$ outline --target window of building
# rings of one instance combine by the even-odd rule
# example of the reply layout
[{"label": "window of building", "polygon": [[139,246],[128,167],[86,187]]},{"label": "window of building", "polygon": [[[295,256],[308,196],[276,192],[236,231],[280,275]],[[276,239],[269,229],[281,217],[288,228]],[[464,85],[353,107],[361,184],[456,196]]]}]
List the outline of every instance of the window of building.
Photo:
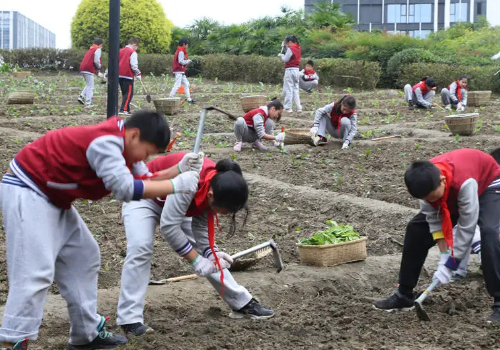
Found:
[{"label": "window of building", "polygon": [[450,22],[466,22],[467,20],[467,14],[468,4],[466,3],[454,3],[456,4],[451,4],[450,9]]},{"label": "window of building", "polygon": [[482,5],[484,4],[480,3],[477,3],[477,15],[481,15],[483,14],[482,11]]},{"label": "window of building", "polygon": [[432,23],[432,4],[412,4],[408,6],[406,5],[387,5],[388,16],[387,14],[388,23],[408,23]]},{"label": "window of building", "polygon": [[10,47],[10,12],[2,12],[0,16],[1,23],[0,30],[1,38],[0,47],[4,49],[9,49]]}]

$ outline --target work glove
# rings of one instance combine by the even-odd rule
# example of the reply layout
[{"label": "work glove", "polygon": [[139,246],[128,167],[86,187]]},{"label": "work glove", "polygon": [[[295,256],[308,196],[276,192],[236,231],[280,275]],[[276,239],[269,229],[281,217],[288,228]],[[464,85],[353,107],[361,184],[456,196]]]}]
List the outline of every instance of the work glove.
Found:
[{"label": "work glove", "polygon": [[186,65],[188,65],[192,63],[192,60],[190,59],[188,59]]},{"label": "work glove", "polygon": [[465,107],[461,104],[463,103],[458,103],[457,106],[457,111],[464,111],[465,109]]},{"label": "work glove", "polygon": [[284,55],[283,53],[280,53],[276,56],[281,57],[285,56]]},{"label": "work glove", "polygon": [[178,166],[179,173],[184,173],[190,171],[194,171],[198,173],[200,173],[202,169],[204,159],[204,155],[202,151],[198,153],[189,153],[185,155],[179,163]]},{"label": "work glove", "polygon": [[181,174],[170,180],[172,184],[174,194],[181,193],[196,193],[198,189],[199,173],[192,171],[188,171]]},{"label": "work glove", "polygon": [[[230,268],[232,263],[233,263],[233,260],[229,254],[222,252],[216,252],[217,256],[218,256],[220,265],[222,269],[228,269]],[[217,266],[216,263],[215,256],[212,254],[207,258]]]},{"label": "work glove", "polygon": [[446,265],[449,260],[449,259],[453,259],[448,251],[441,253],[441,254],[437,269],[433,276],[433,279],[438,279],[441,285],[448,284],[451,280],[453,271],[449,268]]},{"label": "work glove", "polygon": [[500,58],[500,52],[491,57],[492,60],[496,60]]},{"label": "work glove", "polygon": [[198,254],[196,258],[192,261],[190,263],[192,266],[196,275],[200,276],[201,277],[205,277],[217,272],[217,266],[210,260]]},{"label": "work glove", "polygon": [[282,142],[285,140],[285,132],[282,132],[275,136],[275,141]]},{"label": "work glove", "polygon": [[345,140],[342,146],[342,150],[348,149],[350,144],[350,141],[349,140]]},{"label": "work glove", "polygon": [[141,74],[140,74],[135,77],[139,80],[142,80],[142,78]]},{"label": "work glove", "polygon": [[97,75],[98,75],[99,78],[103,78],[106,76],[104,74],[99,71]]},{"label": "work glove", "polygon": [[318,127],[314,126],[310,129],[310,132],[311,136],[316,136],[318,132]]}]

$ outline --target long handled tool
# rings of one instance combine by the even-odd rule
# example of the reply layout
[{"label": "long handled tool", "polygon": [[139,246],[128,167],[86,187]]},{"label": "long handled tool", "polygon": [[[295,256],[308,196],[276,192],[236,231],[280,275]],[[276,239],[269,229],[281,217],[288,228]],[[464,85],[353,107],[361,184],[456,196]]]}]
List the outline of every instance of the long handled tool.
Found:
[{"label": "long handled tool", "polygon": [[[279,250],[276,243],[275,243],[273,239],[243,251],[236,253],[230,257],[236,262],[236,260],[248,255],[253,254],[257,255],[255,259],[259,259],[267,255],[272,252],[273,256],[274,264],[278,274],[283,268],[283,264]],[[195,273],[190,275],[188,275],[177,277],[154,281],[150,281],[150,284],[155,285],[161,285],[165,284],[169,282],[177,282],[186,280],[190,279],[194,279],[198,277]]]},{"label": "long handled tool", "polygon": [[423,321],[430,321],[430,318],[424,308],[423,305],[424,300],[428,297],[429,293],[436,287],[439,285],[439,280],[435,279],[425,291],[415,300],[414,305],[415,306],[418,318]]},{"label": "long handled tool", "polygon": [[147,94],[146,99],[148,103],[151,103],[151,97],[148,92],[142,80],[143,79],[138,80],[140,81],[142,86],[146,93]]}]

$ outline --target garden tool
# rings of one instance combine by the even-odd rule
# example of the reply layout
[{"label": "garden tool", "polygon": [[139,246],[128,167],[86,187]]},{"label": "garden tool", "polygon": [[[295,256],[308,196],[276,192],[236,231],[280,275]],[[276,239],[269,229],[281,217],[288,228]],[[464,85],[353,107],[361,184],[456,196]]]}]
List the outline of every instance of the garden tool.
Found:
[{"label": "garden tool", "polygon": [[424,308],[423,305],[424,300],[428,297],[428,295],[433,289],[439,285],[439,282],[436,278],[423,293],[415,300],[414,304],[417,314],[418,318],[423,321],[430,321],[430,318]]},{"label": "garden tool", "polygon": [[[258,261],[260,259],[268,255],[272,252],[273,254],[274,264],[278,274],[283,268],[282,258],[276,243],[272,239],[268,241],[243,251],[236,253],[230,257],[235,261],[231,267],[231,271],[240,270],[244,270],[251,266],[255,265]],[[154,281],[150,281],[150,284],[155,285],[162,285],[168,282],[176,282],[191,279],[199,277],[195,274]],[[254,257],[250,259],[242,259],[239,267],[237,261],[237,260],[252,254],[254,254]]]},{"label": "garden tool", "polygon": [[222,109],[217,107],[213,107],[214,110],[218,111],[223,114],[227,115],[231,120],[237,120],[237,117],[230,113]]},{"label": "garden tool", "polygon": [[139,82],[140,80],[142,86],[146,93],[147,94],[146,99],[148,103],[151,103],[151,97],[148,93],[146,87],[145,87],[143,82],[142,79],[139,79]]},{"label": "garden tool", "polygon": [[287,48],[286,43],[285,45],[285,41],[282,41],[281,51],[280,54],[286,54]]},{"label": "garden tool", "polygon": [[500,73],[500,69],[499,71],[498,71],[493,75],[496,75]]}]

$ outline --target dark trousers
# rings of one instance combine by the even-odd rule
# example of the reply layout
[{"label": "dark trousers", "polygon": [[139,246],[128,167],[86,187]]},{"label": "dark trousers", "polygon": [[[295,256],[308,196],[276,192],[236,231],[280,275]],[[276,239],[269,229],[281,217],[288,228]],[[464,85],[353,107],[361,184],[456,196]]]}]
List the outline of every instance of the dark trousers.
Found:
[{"label": "dark trousers", "polygon": [[[479,218],[478,222],[481,232],[481,253],[483,273],[488,293],[496,299],[500,297],[500,190],[488,188],[479,198]],[[424,214],[419,213],[411,220],[407,226],[405,237],[399,279],[399,291],[407,296],[411,295],[417,283],[429,249],[435,245],[434,241]],[[458,216],[452,214],[452,220],[454,226],[457,222]]]},{"label": "dark trousers", "polygon": [[122,102],[121,106],[120,111],[130,111],[130,103],[133,97],[134,85],[134,80],[132,79],[119,78],[119,84],[121,89],[122,95]]}]

